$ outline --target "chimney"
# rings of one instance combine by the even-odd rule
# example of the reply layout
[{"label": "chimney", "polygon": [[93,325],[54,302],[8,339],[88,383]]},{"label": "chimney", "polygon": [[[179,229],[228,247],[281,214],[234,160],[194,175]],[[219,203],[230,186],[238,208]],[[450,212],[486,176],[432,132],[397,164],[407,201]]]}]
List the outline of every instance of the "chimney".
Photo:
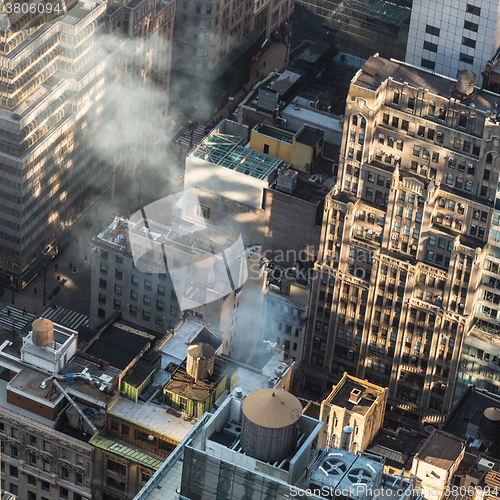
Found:
[{"label": "chimney", "polygon": [[361,398],[361,390],[357,389],[352,389],[351,394],[350,392],[349,402],[357,405],[360,402]]}]

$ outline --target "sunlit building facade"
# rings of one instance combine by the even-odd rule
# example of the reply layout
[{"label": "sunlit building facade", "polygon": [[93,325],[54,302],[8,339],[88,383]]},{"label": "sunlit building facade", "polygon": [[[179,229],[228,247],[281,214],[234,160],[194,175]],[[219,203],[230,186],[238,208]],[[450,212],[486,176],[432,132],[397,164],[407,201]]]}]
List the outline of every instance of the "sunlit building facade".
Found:
[{"label": "sunlit building facade", "polygon": [[0,270],[5,285],[13,277],[14,285],[19,289],[35,275],[41,258],[54,248],[59,234],[88,199],[91,191],[105,175],[98,158],[91,155],[92,136],[100,116],[106,110],[102,100],[110,70],[120,54],[112,45],[97,43],[98,36],[104,32],[106,3],[88,4],[75,1],[67,14],[30,29],[21,23],[30,21],[29,17],[18,20],[21,25],[0,27],[1,49],[0,63],[2,92],[0,106],[0,169],[1,173],[0,196]]},{"label": "sunlit building facade", "polygon": [[317,266],[319,276],[312,289],[313,301],[301,382],[324,392],[346,372],[389,389],[388,404],[404,419],[438,421],[452,406],[464,339],[471,330],[487,254],[487,246],[498,179],[498,123],[494,113],[496,96],[476,90],[471,72],[462,73],[458,82],[377,57],[368,60],[353,80],[349,92],[339,166],[339,180],[327,199],[323,222],[322,245]]}]

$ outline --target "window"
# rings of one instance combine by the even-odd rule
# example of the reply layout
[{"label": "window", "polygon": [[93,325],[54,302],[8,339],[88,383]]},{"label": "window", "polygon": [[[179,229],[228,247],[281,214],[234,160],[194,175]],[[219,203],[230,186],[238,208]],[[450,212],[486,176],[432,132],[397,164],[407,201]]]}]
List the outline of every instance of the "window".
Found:
[{"label": "window", "polygon": [[462,37],[462,45],[475,49],[476,45],[476,41],[467,37]]},{"label": "window", "polygon": [[148,291],[151,291],[152,289],[152,282],[150,280],[146,279],[144,281],[144,289]]},{"label": "window", "polygon": [[427,50],[432,52],[437,53],[438,47],[438,45],[427,41],[424,41],[424,47],[423,45],[424,50]]},{"label": "window", "polygon": [[116,283],[114,288],[115,294],[121,295],[122,293],[122,286],[118,285],[117,286]]},{"label": "window", "polygon": [[420,156],[420,152],[421,150],[420,146],[416,145],[415,145],[413,149],[413,155],[418,157]]},{"label": "window", "polygon": [[42,490],[44,491],[48,491],[46,492],[50,491],[50,483],[46,482],[47,481],[42,481]]},{"label": "window", "polygon": [[129,314],[132,316],[137,316],[137,307],[132,305],[130,305],[129,308]]},{"label": "window", "polygon": [[481,8],[478,7],[471,4],[467,4],[466,11],[468,13],[478,16],[480,16],[481,12]]},{"label": "window", "polygon": [[103,274],[107,274],[107,265],[108,264],[100,262],[100,272]]},{"label": "window", "polygon": [[75,477],[75,484],[78,485],[82,485],[83,483],[83,476],[81,474],[77,473]]},{"label": "window", "polygon": [[390,120],[389,114],[384,113],[383,116],[383,124],[388,125],[389,125],[389,118]]},{"label": "window", "polygon": [[410,97],[409,95],[407,106],[408,109],[413,110],[415,109],[415,98],[412,94]]},{"label": "window", "polygon": [[421,66],[428,69],[433,70],[435,69],[435,65],[436,63],[430,60],[425,58],[421,58]]},{"label": "window", "polygon": [[135,290],[131,290],[130,295],[130,299],[136,301],[138,300],[138,292]]},{"label": "window", "polygon": [[14,478],[18,478],[18,468],[14,466],[10,465],[10,476]]},{"label": "window", "polygon": [[99,281],[99,287],[103,289],[106,289],[107,285],[107,281],[104,279],[100,278]]},{"label": "window", "polygon": [[399,103],[399,97],[400,97],[398,92],[394,92],[393,97],[393,104],[398,105]]},{"label": "window", "polygon": [[116,263],[119,264],[123,264],[123,257],[118,255],[116,255]]},{"label": "window", "polygon": [[478,32],[478,24],[465,20],[464,23],[464,29],[466,29],[471,31]]},{"label": "window", "polygon": [[36,486],[36,477],[29,475],[27,477],[27,481],[29,485],[34,486]]},{"label": "window", "polygon": [[16,458],[18,458],[18,448],[15,446],[11,446],[11,457]]},{"label": "window", "polygon": [[170,307],[170,314],[176,316],[178,315],[178,308],[176,306],[172,305]]},{"label": "window", "polygon": [[44,460],[43,463],[43,471],[48,472],[52,471],[51,470],[51,465],[49,460]]},{"label": "window", "polygon": [[433,152],[432,155],[432,162],[437,163],[439,162],[439,153],[435,152]]},{"label": "window", "polygon": [[453,175],[449,174],[447,174],[446,177],[446,184],[452,186],[453,184]]},{"label": "window", "polygon": [[139,277],[135,275],[132,275],[131,278],[131,284],[134,285],[138,286],[139,284]]},{"label": "window", "polygon": [[196,210],[196,215],[204,217],[206,219],[210,219],[210,208],[205,206],[197,205]]},{"label": "window", "polygon": [[440,37],[439,36],[440,34],[440,29],[432,26],[430,25],[426,25],[426,33],[429,34]]},{"label": "window", "polygon": [[471,65],[474,63],[474,59],[473,57],[466,54],[460,53],[460,57],[459,58],[460,62],[463,62]]},{"label": "window", "polygon": [[150,306],[151,304],[151,300],[150,296],[144,295],[143,298],[143,304],[147,306]]},{"label": "window", "polygon": [[398,128],[399,124],[399,118],[397,117],[393,117],[392,120],[392,127],[397,128]]},{"label": "window", "polygon": [[123,278],[123,271],[119,269],[115,269],[115,278],[119,280],[122,280]]},{"label": "window", "polygon": [[486,156],[486,164],[492,164],[493,157],[491,153],[488,153]]},{"label": "window", "polygon": [[68,480],[69,476],[69,469],[66,467],[62,467],[61,471],[61,475],[62,479]]},{"label": "window", "polygon": [[408,132],[409,128],[409,121],[405,120],[402,120],[402,122],[401,129],[407,132]]},{"label": "window", "polygon": [[143,310],[142,313],[142,319],[145,321],[149,321],[150,319],[150,312],[145,310]]}]

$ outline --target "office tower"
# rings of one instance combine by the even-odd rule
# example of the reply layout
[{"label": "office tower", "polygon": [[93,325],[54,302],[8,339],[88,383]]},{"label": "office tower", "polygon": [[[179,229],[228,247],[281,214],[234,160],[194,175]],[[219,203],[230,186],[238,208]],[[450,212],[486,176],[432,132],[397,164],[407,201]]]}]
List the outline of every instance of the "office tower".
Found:
[{"label": "office tower", "polygon": [[92,139],[99,120],[105,113],[104,96],[110,69],[118,59],[119,53],[112,44],[102,44],[100,38],[104,31],[106,3],[100,2],[91,5],[83,2],[74,2],[67,14],[34,27],[28,27],[29,17],[22,17],[10,27],[0,29],[3,51],[0,61],[3,81],[0,114],[2,125],[0,132],[0,169],[2,173],[0,192],[1,227],[0,268],[4,285],[11,282],[19,289],[41,269],[40,259],[56,246],[58,235],[89,199],[93,187],[103,180],[105,169],[101,169],[101,159],[93,154]]},{"label": "office tower", "polygon": [[345,372],[389,389],[388,400],[394,412],[416,420],[445,414],[451,407],[463,341],[473,324],[477,293],[480,284],[498,179],[498,165],[491,160],[498,155],[498,124],[493,111],[498,96],[474,88],[474,75],[468,71],[460,72],[458,82],[378,57],[371,57],[352,81],[348,96],[339,166],[339,180],[326,201],[316,279],[312,290],[313,303],[301,383],[315,386],[322,393]]},{"label": "office tower", "polygon": [[494,57],[500,46],[500,14],[498,0],[461,0],[457,2],[449,0],[440,0],[436,2],[429,2],[425,0],[414,0],[412,10],[406,55],[406,61],[411,64],[423,67],[452,78],[456,78],[458,71],[466,69],[472,70],[478,77],[486,68],[487,62]]},{"label": "office tower", "polygon": [[407,43],[412,1],[408,0],[401,0],[394,2],[388,2],[384,0],[349,0],[340,2],[336,0],[325,2],[299,0],[295,2],[291,40],[289,69],[296,71],[307,71],[329,86],[345,88],[347,93],[350,79],[367,58],[378,52],[382,57],[404,59]]},{"label": "office tower", "polygon": [[141,82],[148,83],[155,87],[168,98],[170,79],[175,7],[174,0],[164,2],[157,0],[151,3],[146,0],[132,0],[127,2],[116,2],[110,5],[107,10],[107,32],[113,38],[123,35],[133,40],[127,53],[128,57],[124,58],[122,70],[126,75],[128,72],[135,86]]},{"label": "office tower", "polygon": [[192,70],[201,70],[212,69],[224,56],[250,33],[253,14],[253,4],[249,0],[245,2],[238,0],[231,2],[219,0],[209,3],[205,3],[193,0],[184,0],[178,4],[175,19],[174,47],[176,64]]}]

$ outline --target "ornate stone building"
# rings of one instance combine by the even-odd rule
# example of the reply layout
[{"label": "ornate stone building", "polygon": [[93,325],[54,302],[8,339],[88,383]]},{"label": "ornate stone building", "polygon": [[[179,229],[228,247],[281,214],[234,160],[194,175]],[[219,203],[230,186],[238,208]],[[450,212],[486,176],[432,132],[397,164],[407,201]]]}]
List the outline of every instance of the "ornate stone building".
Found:
[{"label": "ornate stone building", "polygon": [[374,56],[367,61],[351,82],[347,103],[339,165],[339,180],[326,200],[316,281],[313,285],[311,315],[302,370],[302,383],[325,393],[345,372],[389,389],[388,400],[396,416],[436,421],[451,407],[463,341],[471,327],[480,283],[498,178],[497,160],[499,129],[494,110],[498,96],[474,88],[474,73],[462,72],[456,81]]}]

